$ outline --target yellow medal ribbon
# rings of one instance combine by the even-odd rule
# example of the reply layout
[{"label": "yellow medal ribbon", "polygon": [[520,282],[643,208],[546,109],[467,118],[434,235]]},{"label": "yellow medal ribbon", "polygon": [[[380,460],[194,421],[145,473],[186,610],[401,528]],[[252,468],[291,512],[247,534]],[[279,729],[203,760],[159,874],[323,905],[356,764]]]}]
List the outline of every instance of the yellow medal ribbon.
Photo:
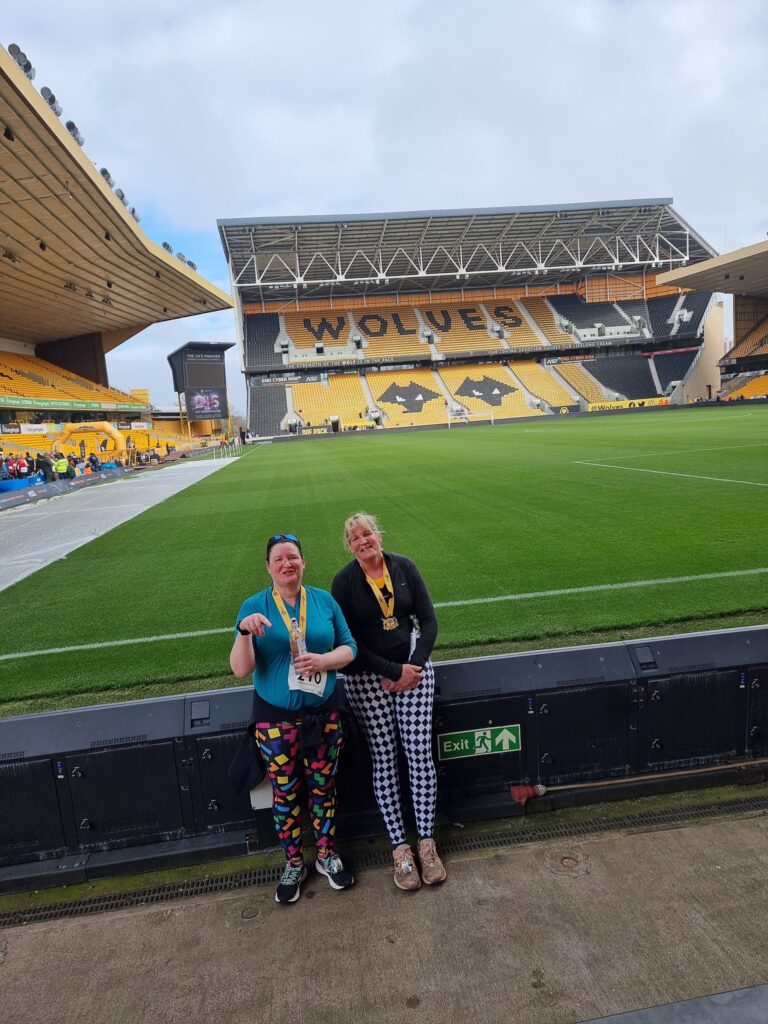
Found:
[{"label": "yellow medal ribbon", "polygon": [[[272,595],[278,610],[284,622],[289,636],[291,629],[291,618],[295,616],[289,616],[284,600],[277,590],[273,587]],[[306,628],[307,608],[306,591],[303,584],[300,589],[300,610],[298,622],[302,636],[306,639]]]},{"label": "yellow medal ribbon", "polygon": [[373,592],[383,614],[382,621],[382,626],[385,631],[389,631],[397,628],[398,624],[398,620],[394,615],[394,606],[395,602],[394,591],[389,571],[385,559],[383,565],[383,577],[385,586],[391,596],[387,599],[385,599],[381,590],[374,580],[363,570],[367,582]]}]

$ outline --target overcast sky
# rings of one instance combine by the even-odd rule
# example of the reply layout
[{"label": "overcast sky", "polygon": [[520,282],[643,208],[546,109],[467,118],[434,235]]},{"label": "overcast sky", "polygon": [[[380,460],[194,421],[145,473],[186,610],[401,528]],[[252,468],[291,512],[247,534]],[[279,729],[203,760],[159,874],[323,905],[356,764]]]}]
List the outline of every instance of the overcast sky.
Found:
[{"label": "overcast sky", "polygon": [[[230,291],[216,218],[564,203],[672,196],[677,210],[718,252],[763,240],[768,229],[768,137],[763,124],[768,104],[768,5],[762,0],[474,0],[391,0],[379,4],[330,0],[325,3],[284,0],[69,0],[64,5],[16,4],[4,14],[4,46],[17,41],[37,69],[36,87],[49,85],[85,137],[85,154],[100,166],[106,166],[142,216],[142,228],[157,242],[167,240],[196,262],[203,276]],[[174,403],[167,354],[188,340],[235,341],[233,314],[224,312],[151,327],[107,356],[110,381],[120,388],[148,386],[155,404]],[[228,356],[229,393],[237,410],[245,412],[245,393],[234,349]]]}]

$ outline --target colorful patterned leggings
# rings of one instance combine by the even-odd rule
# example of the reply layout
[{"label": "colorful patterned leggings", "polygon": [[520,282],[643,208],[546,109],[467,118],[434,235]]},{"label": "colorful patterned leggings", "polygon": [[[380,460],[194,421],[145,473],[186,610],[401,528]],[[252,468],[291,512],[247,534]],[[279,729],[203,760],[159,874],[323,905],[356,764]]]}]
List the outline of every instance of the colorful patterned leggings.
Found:
[{"label": "colorful patterned leggings", "polygon": [[255,737],[264,759],[273,792],[273,816],[280,843],[288,860],[298,864],[303,860],[302,845],[302,819],[305,805],[308,809],[319,857],[331,856],[334,846],[336,798],[336,774],[339,756],[344,740],[339,710],[324,715],[320,745],[308,752],[301,752],[300,719],[294,722],[257,722],[255,728]]}]

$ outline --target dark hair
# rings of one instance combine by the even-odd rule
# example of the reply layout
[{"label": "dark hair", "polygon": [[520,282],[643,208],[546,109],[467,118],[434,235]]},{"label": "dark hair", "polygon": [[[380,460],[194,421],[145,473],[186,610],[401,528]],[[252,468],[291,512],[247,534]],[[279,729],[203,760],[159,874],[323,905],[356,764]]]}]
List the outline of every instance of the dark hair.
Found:
[{"label": "dark hair", "polygon": [[303,558],[303,554],[300,541],[297,536],[291,533],[282,533],[274,535],[268,539],[266,549],[266,559],[268,562],[271,549],[277,544],[283,542],[287,542],[295,544]]}]

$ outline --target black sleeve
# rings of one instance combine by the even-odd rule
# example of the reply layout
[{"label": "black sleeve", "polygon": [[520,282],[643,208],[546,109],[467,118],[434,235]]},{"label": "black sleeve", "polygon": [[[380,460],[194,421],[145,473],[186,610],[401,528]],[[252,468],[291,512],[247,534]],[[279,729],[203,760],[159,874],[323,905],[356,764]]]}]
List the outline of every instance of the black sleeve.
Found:
[{"label": "black sleeve", "polygon": [[438,632],[438,626],[434,608],[425,583],[418,569],[414,563],[408,560],[407,567],[414,603],[414,612],[419,624],[420,635],[409,662],[422,667],[430,657],[435,644]]}]

